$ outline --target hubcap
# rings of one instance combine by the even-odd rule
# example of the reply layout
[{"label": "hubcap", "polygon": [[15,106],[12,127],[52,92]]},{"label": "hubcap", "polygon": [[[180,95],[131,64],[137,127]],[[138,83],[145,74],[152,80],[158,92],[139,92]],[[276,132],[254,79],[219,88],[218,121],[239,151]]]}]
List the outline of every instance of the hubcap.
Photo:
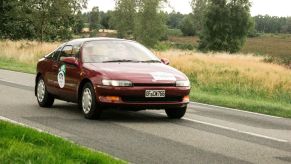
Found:
[{"label": "hubcap", "polygon": [[39,102],[42,102],[44,98],[45,94],[45,85],[43,80],[41,80],[43,79],[39,80],[37,88],[37,97]]},{"label": "hubcap", "polygon": [[91,92],[89,88],[85,88],[83,92],[82,101],[82,107],[85,114],[88,114],[90,112],[92,103],[92,96]]}]

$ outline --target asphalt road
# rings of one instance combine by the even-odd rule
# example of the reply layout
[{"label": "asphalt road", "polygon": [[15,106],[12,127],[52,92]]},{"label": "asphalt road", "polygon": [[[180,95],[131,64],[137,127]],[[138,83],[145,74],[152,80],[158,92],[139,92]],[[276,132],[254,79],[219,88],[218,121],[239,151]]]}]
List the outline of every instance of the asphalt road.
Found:
[{"label": "asphalt road", "polygon": [[33,93],[34,77],[33,75],[0,70],[0,118],[13,120],[69,139],[79,144],[114,155],[115,156],[133,163],[225,163],[291,163],[291,120],[275,117],[251,113],[194,103],[189,106],[188,111],[184,119],[180,120],[171,120],[167,118],[163,111],[147,111],[135,112],[112,110],[106,111],[101,120],[87,120],[83,117],[82,112],[77,109],[77,105],[61,101],[57,101],[52,109],[39,108]]}]

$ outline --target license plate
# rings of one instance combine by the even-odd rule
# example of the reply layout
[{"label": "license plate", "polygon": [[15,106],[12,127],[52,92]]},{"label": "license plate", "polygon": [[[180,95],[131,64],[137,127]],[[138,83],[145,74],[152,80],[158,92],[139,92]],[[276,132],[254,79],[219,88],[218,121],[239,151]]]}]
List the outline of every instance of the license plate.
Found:
[{"label": "license plate", "polygon": [[166,96],[165,91],[166,90],[146,90],[145,93],[145,97],[148,98],[156,98],[165,97]]}]

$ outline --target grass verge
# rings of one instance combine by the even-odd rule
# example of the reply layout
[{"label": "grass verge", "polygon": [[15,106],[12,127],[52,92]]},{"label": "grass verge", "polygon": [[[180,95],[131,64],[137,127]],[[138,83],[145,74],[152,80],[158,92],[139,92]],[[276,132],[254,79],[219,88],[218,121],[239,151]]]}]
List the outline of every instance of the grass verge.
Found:
[{"label": "grass verge", "polygon": [[0,160],[2,164],[9,163],[126,163],[123,161],[117,160],[110,156],[102,153],[93,151],[83,147],[77,145],[65,140],[58,137],[53,136],[49,134],[37,131],[29,128],[16,125],[4,121],[0,121]]},{"label": "grass verge", "polygon": [[253,112],[265,114],[275,116],[283,117],[287,118],[291,118],[291,105],[287,103],[284,103],[269,101],[263,99],[259,100],[255,100],[250,98],[247,98],[239,97],[235,95],[218,95],[201,91],[199,90],[193,89],[190,96],[192,101],[209,104],[211,105],[215,105],[232,108]]},{"label": "grass verge", "polygon": [[28,64],[22,63],[14,59],[10,58],[0,57],[0,68],[3,69],[15,71],[21,72],[34,74],[35,72],[35,65],[31,64]]}]

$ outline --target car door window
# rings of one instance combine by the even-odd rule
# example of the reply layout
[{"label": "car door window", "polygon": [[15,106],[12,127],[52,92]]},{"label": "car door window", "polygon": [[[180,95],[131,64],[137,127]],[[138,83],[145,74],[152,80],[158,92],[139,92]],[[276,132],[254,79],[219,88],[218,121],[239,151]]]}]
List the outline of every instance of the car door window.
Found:
[{"label": "car door window", "polygon": [[75,57],[75,54],[73,52],[73,47],[70,45],[68,45],[64,47],[60,53],[58,59],[59,62],[61,58],[66,57]]},{"label": "car door window", "polygon": [[47,56],[45,57],[48,59],[55,60],[56,61],[57,60],[60,53],[62,49],[62,47],[60,47],[53,52]]}]

